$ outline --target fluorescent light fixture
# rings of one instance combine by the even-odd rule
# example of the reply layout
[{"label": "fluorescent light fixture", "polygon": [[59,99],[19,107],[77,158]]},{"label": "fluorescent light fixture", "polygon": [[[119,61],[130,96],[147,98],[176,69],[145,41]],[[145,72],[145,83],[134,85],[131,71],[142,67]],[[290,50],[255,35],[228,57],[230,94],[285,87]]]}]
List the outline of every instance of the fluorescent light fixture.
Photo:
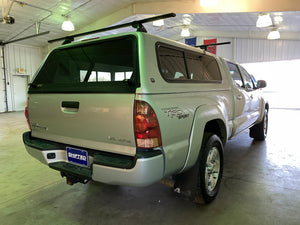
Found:
[{"label": "fluorescent light fixture", "polygon": [[191,17],[189,14],[184,14],[183,17],[183,24],[186,25],[190,25],[191,23],[192,18]]},{"label": "fluorescent light fixture", "polygon": [[260,27],[259,28],[263,27],[267,27],[272,25],[272,20],[269,14],[270,13],[260,13],[257,20],[256,25],[256,27]]},{"label": "fluorescent light fixture", "polygon": [[65,31],[74,31],[75,29],[74,25],[73,24],[69,18],[67,17],[65,17],[65,20],[62,24],[61,29]]},{"label": "fluorescent light fixture", "polygon": [[203,7],[214,7],[218,5],[218,0],[200,0],[200,5]]},{"label": "fluorescent light fixture", "polygon": [[283,17],[279,15],[278,15],[273,18],[274,20],[274,24],[279,24],[283,22]]},{"label": "fluorescent light fixture", "polygon": [[162,19],[160,20],[153,21],[153,26],[155,26],[159,27],[164,25],[164,20]]},{"label": "fluorescent light fixture", "polygon": [[190,32],[188,28],[183,28],[181,32],[181,36],[184,37],[189,37],[190,36]]},{"label": "fluorescent light fixture", "polygon": [[272,40],[279,39],[280,38],[280,34],[277,28],[273,28],[269,33],[267,37],[268,39]]}]

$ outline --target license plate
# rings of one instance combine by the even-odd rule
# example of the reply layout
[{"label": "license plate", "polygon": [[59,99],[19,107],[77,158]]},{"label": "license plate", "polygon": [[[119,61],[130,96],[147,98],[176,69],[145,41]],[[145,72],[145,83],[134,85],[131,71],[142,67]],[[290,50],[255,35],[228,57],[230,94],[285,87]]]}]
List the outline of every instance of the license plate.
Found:
[{"label": "license plate", "polygon": [[67,158],[69,162],[77,164],[88,167],[88,152],[84,150],[77,149],[69,147],[66,148],[67,152]]}]

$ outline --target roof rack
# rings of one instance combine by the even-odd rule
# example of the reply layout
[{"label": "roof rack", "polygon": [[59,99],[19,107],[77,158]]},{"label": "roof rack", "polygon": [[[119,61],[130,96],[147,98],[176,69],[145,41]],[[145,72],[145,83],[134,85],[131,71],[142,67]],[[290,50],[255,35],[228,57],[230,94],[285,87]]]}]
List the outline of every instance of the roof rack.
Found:
[{"label": "roof rack", "polygon": [[212,46],[223,45],[227,44],[231,44],[231,42],[224,42],[220,43],[214,43],[203,45],[199,45],[194,47],[198,47],[206,51],[207,51],[207,47]]},{"label": "roof rack", "polygon": [[122,24],[104,28],[99,29],[82,33],[72,35],[56,39],[50,40],[47,42],[51,43],[59,41],[64,41],[62,45],[70,43],[74,41],[74,38],[78,37],[106,31],[118,29],[126,27],[130,27],[130,26],[137,29],[137,31],[142,32],[147,32],[147,31],[143,25],[143,23],[151,22],[154,21],[162,19],[171,18],[169,17],[174,17],[177,15],[174,13],[168,13],[170,14],[165,14],[157,16],[144,19],[140,20],[138,20]]}]

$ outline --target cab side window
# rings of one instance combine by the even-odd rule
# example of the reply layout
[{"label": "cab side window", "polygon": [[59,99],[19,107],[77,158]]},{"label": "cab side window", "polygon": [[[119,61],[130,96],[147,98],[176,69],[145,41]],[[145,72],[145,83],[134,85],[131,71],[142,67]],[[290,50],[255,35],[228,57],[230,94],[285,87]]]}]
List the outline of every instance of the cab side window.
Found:
[{"label": "cab side window", "polygon": [[233,80],[235,84],[238,88],[244,88],[244,84],[239,70],[236,64],[229,62],[226,61],[227,64],[231,75]]},{"label": "cab side window", "polygon": [[245,87],[245,88],[249,91],[254,89],[254,85],[252,80],[249,74],[248,73],[244,68],[240,66],[241,70],[242,77],[244,81]]}]

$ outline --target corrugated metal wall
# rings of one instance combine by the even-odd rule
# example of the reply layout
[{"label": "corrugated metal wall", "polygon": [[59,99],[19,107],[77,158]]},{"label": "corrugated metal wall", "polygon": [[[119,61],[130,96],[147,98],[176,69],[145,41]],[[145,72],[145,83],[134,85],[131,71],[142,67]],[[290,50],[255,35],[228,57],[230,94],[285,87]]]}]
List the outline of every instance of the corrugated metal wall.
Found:
[{"label": "corrugated metal wall", "polygon": [[253,39],[244,39],[238,38],[236,41],[236,61],[240,63],[264,62],[271,61],[278,61],[285,60],[300,59],[300,41],[288,40],[281,40]]},{"label": "corrugated metal wall", "polygon": [[[203,45],[203,40],[216,38],[218,43],[223,42],[231,42],[230,45],[217,46],[217,55],[229,59],[242,63],[264,62],[285,60],[300,59],[300,41],[296,40],[280,40],[255,39],[235,38],[213,37],[197,37],[197,45]],[[184,43],[184,39],[181,39],[180,42]]]},{"label": "corrugated metal wall", "polygon": [[25,70],[25,74],[28,75],[32,76],[35,72],[39,65],[42,59],[40,58],[42,57],[41,53],[41,49],[36,47],[17,45],[8,45],[6,49],[7,57],[7,62],[9,73],[10,74],[14,75],[18,75],[20,73],[17,73],[16,69],[19,68],[24,68]]},{"label": "corrugated metal wall", "polygon": [[[6,74],[7,78],[6,85],[7,89],[8,111],[15,111],[15,99],[14,92],[17,92],[17,90],[14,90],[14,76],[28,76],[28,81],[29,81],[37,69],[42,60],[41,48],[36,47],[26,46],[15,44],[10,44],[5,46],[5,62]],[[5,81],[1,80],[0,91],[1,89],[0,96],[0,112],[5,112],[6,108],[5,103],[4,82]],[[18,73],[17,68],[21,68],[25,69],[25,73]],[[3,77],[3,71],[1,71],[1,77]],[[22,95],[26,95],[26,91],[25,93],[19,93]]]},{"label": "corrugated metal wall", "polygon": [[5,85],[4,76],[4,71],[2,70],[4,70],[2,50],[1,48],[0,58],[1,56],[0,61],[1,71],[0,76],[1,74],[0,83],[0,112],[4,112],[6,110],[5,97],[5,88],[4,83]]}]

